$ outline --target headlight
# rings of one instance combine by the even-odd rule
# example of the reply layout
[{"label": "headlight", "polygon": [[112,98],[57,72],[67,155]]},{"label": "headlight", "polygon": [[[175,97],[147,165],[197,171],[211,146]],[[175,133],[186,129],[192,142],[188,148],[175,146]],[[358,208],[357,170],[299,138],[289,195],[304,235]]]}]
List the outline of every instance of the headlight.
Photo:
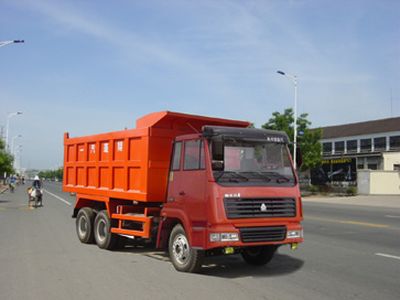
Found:
[{"label": "headlight", "polygon": [[303,230],[290,230],[288,231],[287,232],[287,237],[288,239],[301,238],[303,237]]},{"label": "headlight", "polygon": [[238,233],[211,233],[209,236],[210,243],[211,242],[224,242],[235,241],[239,241],[239,237]]},{"label": "headlight", "polygon": [[210,236],[210,242],[216,242],[220,241],[220,234],[218,233],[211,233]]}]

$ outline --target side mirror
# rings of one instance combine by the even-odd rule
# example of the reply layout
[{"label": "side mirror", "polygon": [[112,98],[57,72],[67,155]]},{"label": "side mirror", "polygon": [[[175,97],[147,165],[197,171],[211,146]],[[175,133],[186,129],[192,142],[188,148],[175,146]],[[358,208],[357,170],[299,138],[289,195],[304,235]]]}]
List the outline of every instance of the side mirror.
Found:
[{"label": "side mirror", "polygon": [[303,162],[302,153],[300,149],[300,147],[296,147],[296,164],[297,168],[300,168],[302,166]]},{"label": "side mirror", "polygon": [[223,161],[213,160],[212,163],[212,170],[215,171],[223,171],[224,169],[224,163]]}]

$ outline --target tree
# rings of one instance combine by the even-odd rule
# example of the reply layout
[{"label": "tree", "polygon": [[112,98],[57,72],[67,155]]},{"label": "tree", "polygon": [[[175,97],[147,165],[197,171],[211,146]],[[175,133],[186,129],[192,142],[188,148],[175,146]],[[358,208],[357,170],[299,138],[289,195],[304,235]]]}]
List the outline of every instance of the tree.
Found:
[{"label": "tree", "polygon": [[[313,168],[319,165],[321,161],[321,147],[320,140],[322,136],[322,129],[316,129],[310,130],[311,123],[308,119],[308,114],[303,112],[297,119],[297,132],[300,133],[297,137],[297,143],[301,150],[303,163],[301,169],[303,171]],[[268,122],[261,126],[265,129],[279,130],[286,132],[291,142],[293,142],[294,130],[293,124],[294,120],[293,110],[289,108],[282,114],[278,112],[274,112]],[[292,146],[290,144],[291,154],[293,150]]]},{"label": "tree", "polygon": [[61,167],[55,170],[44,170],[39,172],[38,175],[40,178],[44,178],[54,180],[54,179],[61,180],[62,180],[63,176],[63,168]]},{"label": "tree", "polygon": [[3,140],[0,139],[0,173],[2,176],[4,172],[7,172],[9,174],[13,173],[13,156],[5,150],[5,145],[3,141]]}]

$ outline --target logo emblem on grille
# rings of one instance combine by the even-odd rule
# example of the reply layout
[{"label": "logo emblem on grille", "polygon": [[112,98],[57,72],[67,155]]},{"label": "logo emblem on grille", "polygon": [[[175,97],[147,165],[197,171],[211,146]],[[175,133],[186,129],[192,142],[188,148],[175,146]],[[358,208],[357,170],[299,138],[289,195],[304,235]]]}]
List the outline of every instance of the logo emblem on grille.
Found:
[{"label": "logo emblem on grille", "polygon": [[260,209],[262,212],[266,212],[267,211],[267,207],[265,203],[262,203],[260,207]]}]

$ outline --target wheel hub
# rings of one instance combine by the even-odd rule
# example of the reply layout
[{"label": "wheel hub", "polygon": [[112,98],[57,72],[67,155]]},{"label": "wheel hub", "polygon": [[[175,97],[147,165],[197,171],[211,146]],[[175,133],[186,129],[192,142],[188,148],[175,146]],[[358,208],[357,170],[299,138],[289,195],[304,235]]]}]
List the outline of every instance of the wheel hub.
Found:
[{"label": "wheel hub", "polygon": [[97,228],[97,236],[100,242],[102,242],[106,239],[107,235],[107,231],[106,228],[107,228],[106,224],[104,220],[99,220]]},{"label": "wheel hub", "polygon": [[87,230],[87,224],[88,226],[86,219],[83,217],[81,217],[79,221],[79,227],[78,225],[79,230],[79,234],[82,236],[86,234]]},{"label": "wheel hub", "polygon": [[174,257],[178,263],[183,264],[188,260],[190,253],[190,248],[187,240],[185,236],[181,234],[175,238],[175,239],[173,243],[173,249],[172,249]]}]

